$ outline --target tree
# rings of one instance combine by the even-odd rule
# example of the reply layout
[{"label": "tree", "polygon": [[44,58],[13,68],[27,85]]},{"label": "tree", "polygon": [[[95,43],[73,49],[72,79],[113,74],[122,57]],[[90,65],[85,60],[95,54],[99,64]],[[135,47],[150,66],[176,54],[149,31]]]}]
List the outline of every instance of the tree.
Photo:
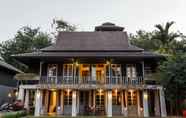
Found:
[{"label": "tree", "polygon": [[63,19],[56,20],[58,19],[54,19],[52,24],[52,28],[53,26],[57,32],[62,31],[67,31],[71,32],[76,30],[76,26],[74,25],[69,24],[66,20],[65,22]]},{"label": "tree", "polygon": [[182,54],[178,54],[175,56],[169,57],[168,60],[163,63],[160,67],[161,83],[165,89],[165,92],[166,98],[169,102],[171,106],[172,110],[171,110],[172,112],[176,110],[177,112],[177,116],[181,106],[181,105],[185,98],[186,99],[186,64],[186,55],[184,55],[181,53]]},{"label": "tree", "polygon": [[165,26],[165,28],[163,25],[159,24],[155,25],[155,28],[158,30],[155,30],[155,35],[154,33],[153,39],[158,40],[160,41],[162,45],[161,46],[159,50],[159,52],[164,53],[172,53],[171,47],[172,45],[171,43],[177,38],[181,36],[177,33],[171,32],[170,31],[171,26],[175,23],[173,21],[171,22],[167,22]]},{"label": "tree", "polygon": [[138,30],[134,36],[134,34],[130,34],[129,37],[129,39],[131,43],[132,44],[139,47],[149,51],[156,51],[160,48],[160,44],[161,42],[157,40],[152,40],[152,37],[154,32],[147,32],[143,30],[139,30],[139,32]]},{"label": "tree", "polygon": [[51,45],[51,39],[49,35],[49,34],[41,32],[39,28],[32,28],[25,26],[18,30],[14,38],[3,42],[0,45],[0,54],[2,57],[6,62],[11,64],[20,69],[23,69],[23,65],[15,60],[11,56],[11,55],[16,54],[22,53],[26,53],[34,51],[36,51],[47,46]]}]

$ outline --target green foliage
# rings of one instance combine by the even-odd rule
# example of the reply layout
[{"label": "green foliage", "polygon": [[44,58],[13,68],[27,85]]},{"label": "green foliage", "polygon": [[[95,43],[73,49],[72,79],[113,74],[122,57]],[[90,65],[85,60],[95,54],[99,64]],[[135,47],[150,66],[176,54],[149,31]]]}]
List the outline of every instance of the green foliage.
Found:
[{"label": "green foliage", "polygon": [[24,111],[19,111],[15,112],[9,112],[5,113],[0,117],[3,118],[20,118],[24,116],[26,116],[26,112]]},{"label": "green foliage", "polygon": [[154,35],[153,35],[152,39],[159,40],[161,43],[159,51],[160,53],[164,53],[171,54],[173,52],[172,47],[174,45],[173,41],[174,42],[176,38],[180,37],[180,34],[179,33],[171,32],[170,31],[171,26],[175,23],[172,21],[171,22],[167,22],[165,26],[164,26],[160,24],[155,25],[156,30],[155,31]]},{"label": "green foliage", "polygon": [[71,32],[76,30],[76,26],[74,25],[69,24],[68,22],[63,20],[64,19],[60,19],[58,20],[54,19],[52,25],[53,26],[54,26],[57,32],[60,31],[67,31]]},{"label": "green foliage", "polygon": [[[144,49],[148,51],[152,51],[162,53],[162,54],[175,55],[179,52],[186,53],[186,36],[185,36],[179,32],[170,32],[170,29],[174,22],[167,22],[165,26],[158,24],[159,25],[155,25],[156,30],[154,30],[151,32],[147,32],[143,30],[141,30],[137,31],[135,35],[134,34],[130,34],[129,37],[131,44],[135,45]],[[179,38],[181,40],[176,40]]]},{"label": "green foliage", "polygon": [[161,80],[161,84],[165,87],[165,95],[167,96],[166,98],[172,105],[176,107],[175,104],[176,102],[178,106],[179,107],[175,109],[179,109],[180,107],[180,102],[181,102],[185,99],[186,99],[186,65],[186,55],[183,55],[182,53],[168,58],[168,60],[163,63],[160,67]]},{"label": "green foliage", "polygon": [[51,39],[49,35],[40,31],[39,28],[35,28],[33,29],[29,27],[22,27],[16,34],[14,38],[3,42],[0,45],[0,54],[4,60],[8,63],[13,65],[18,68],[22,69],[25,67],[19,62],[18,62],[11,57],[11,55],[22,53],[28,53],[34,51],[36,51],[47,46],[51,45]]},{"label": "green foliage", "polygon": [[130,34],[129,37],[129,39],[131,43],[132,44],[136,46],[144,49],[150,51],[157,51],[160,47],[161,42],[157,40],[152,40],[152,38],[154,34],[153,32],[147,32],[143,30],[139,30],[139,32],[138,30],[134,36],[134,34]]}]

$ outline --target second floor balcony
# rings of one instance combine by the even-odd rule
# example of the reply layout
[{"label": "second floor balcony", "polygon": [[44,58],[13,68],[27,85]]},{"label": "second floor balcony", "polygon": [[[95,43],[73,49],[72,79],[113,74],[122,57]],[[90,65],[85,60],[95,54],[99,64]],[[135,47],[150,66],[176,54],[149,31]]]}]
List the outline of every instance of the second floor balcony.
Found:
[{"label": "second floor balcony", "polygon": [[64,76],[52,77],[42,76],[40,80],[40,84],[47,84],[52,85],[50,84],[59,85],[81,85],[85,84],[92,85],[141,85],[145,82],[144,81],[143,77],[140,76],[136,77],[130,77],[130,78],[125,76],[121,77],[114,76],[102,78],[96,78],[88,76],[78,77],[79,76],[71,77]]}]

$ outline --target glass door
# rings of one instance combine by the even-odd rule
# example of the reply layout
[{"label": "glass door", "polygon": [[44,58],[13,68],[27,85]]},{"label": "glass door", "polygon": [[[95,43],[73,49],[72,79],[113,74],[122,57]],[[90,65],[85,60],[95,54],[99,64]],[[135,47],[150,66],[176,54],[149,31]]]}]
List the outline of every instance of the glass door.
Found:
[{"label": "glass door", "polygon": [[128,100],[128,116],[137,116],[137,91],[135,90],[130,90],[129,89],[127,98]]}]

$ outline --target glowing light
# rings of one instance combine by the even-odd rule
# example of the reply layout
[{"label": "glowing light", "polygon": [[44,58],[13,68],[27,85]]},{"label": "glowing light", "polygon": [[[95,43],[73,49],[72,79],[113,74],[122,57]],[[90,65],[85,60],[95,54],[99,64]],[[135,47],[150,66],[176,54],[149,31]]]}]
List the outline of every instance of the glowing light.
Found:
[{"label": "glowing light", "polygon": [[77,67],[79,65],[78,61],[76,61],[75,64]]},{"label": "glowing light", "polygon": [[41,97],[40,96],[40,92],[38,90],[37,94],[37,98]]},{"label": "glowing light", "polygon": [[16,90],[15,95],[16,96],[18,96],[18,92]]},{"label": "glowing light", "polygon": [[144,99],[148,99],[148,97],[147,93],[144,93]]},{"label": "glowing light", "polygon": [[141,106],[140,111],[143,111],[143,108]]},{"label": "glowing light", "polygon": [[108,99],[112,99],[112,92],[108,92]]},{"label": "glowing light", "polygon": [[101,92],[104,90],[100,89],[99,90],[100,95],[101,93]]},{"label": "glowing light", "polygon": [[76,98],[76,92],[73,92],[72,97],[75,98]]},{"label": "glowing light", "polygon": [[101,73],[104,74],[104,70],[102,70]]},{"label": "glowing light", "polygon": [[69,89],[67,89],[67,96],[69,96],[71,90]]},{"label": "glowing light", "polygon": [[55,91],[57,89],[51,89],[51,91]]},{"label": "glowing light", "polygon": [[11,93],[8,93],[8,97],[12,97]]},{"label": "glowing light", "polygon": [[110,61],[106,61],[106,64],[109,65],[110,63]]},{"label": "glowing light", "polygon": [[132,94],[134,90],[132,89],[129,90]]},{"label": "glowing light", "polygon": [[115,91],[116,95],[118,91],[117,90],[116,88]]}]

